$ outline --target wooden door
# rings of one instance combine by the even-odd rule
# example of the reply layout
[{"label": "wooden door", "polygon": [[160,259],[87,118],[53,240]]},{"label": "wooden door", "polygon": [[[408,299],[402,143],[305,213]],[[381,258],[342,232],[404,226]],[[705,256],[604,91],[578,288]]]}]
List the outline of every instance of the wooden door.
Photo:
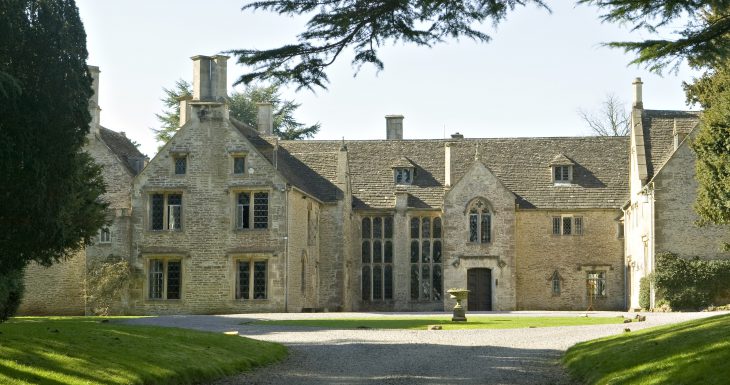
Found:
[{"label": "wooden door", "polygon": [[485,268],[473,268],[467,270],[467,289],[470,290],[468,297],[468,311],[492,311],[491,276],[491,269]]}]

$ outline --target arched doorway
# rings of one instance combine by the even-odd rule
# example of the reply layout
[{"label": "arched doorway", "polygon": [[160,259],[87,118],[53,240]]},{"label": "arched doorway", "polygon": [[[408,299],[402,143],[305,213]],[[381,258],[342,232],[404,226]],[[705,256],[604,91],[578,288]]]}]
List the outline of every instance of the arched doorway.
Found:
[{"label": "arched doorway", "polygon": [[468,311],[492,311],[492,300],[491,269],[485,268],[472,268],[467,270],[467,289],[470,290],[468,297]]}]

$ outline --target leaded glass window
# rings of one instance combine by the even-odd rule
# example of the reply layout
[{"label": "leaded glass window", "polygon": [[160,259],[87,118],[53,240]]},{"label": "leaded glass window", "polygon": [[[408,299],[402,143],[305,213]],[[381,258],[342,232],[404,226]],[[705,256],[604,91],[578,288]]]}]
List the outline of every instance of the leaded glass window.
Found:
[{"label": "leaded glass window", "polygon": [[362,273],[361,282],[362,299],[366,301],[376,301],[389,300],[393,298],[393,244],[392,240],[393,234],[393,218],[389,216],[362,217],[361,226],[361,251]]},{"label": "leaded glass window", "polygon": [[554,176],[554,183],[569,183],[571,180],[571,166],[553,166]]},{"label": "leaded glass window", "polygon": [[551,277],[551,287],[552,295],[555,296],[559,296],[561,293],[561,278],[557,270],[556,270]]},{"label": "leaded glass window", "polygon": [[187,157],[183,156],[179,157],[174,158],[174,170],[176,175],[182,175],[186,174],[187,166]]},{"label": "leaded glass window", "polygon": [[235,156],[233,159],[233,173],[237,175],[240,175],[245,174],[245,156],[240,155],[242,156]]},{"label": "leaded glass window", "polygon": [[570,215],[563,216],[556,216],[552,218],[552,231],[553,235],[583,235],[584,229],[584,224],[583,217]]},{"label": "leaded glass window", "polygon": [[394,178],[396,184],[412,184],[413,178],[413,168],[394,168]]},{"label": "leaded glass window", "polygon": [[171,299],[176,300],[181,298],[182,274],[180,260],[157,259],[149,259],[148,275],[148,287],[149,299]]},{"label": "leaded glass window", "polygon": [[236,298],[245,300],[250,299],[267,299],[267,283],[268,279],[267,272],[267,261],[255,261],[249,259],[237,261],[237,269]]},{"label": "leaded glass window", "polygon": [[587,273],[587,287],[589,296],[598,297],[607,297],[606,284],[606,271],[592,271]]},{"label": "leaded glass window", "polygon": [[182,230],[182,194],[176,193],[156,193],[151,195],[150,200],[150,230]]},{"label": "leaded glass window", "polygon": [[111,243],[111,232],[109,228],[108,227],[104,227],[100,230],[99,235],[99,242],[102,243]]},{"label": "leaded glass window", "polygon": [[268,216],[269,196],[269,192],[239,192],[236,197],[236,229],[242,230],[245,229],[268,229]]},{"label": "leaded glass window", "polygon": [[478,199],[471,204],[468,212],[469,242],[476,243],[491,243],[491,232],[492,215],[489,207],[486,202],[481,199]]},{"label": "leaded glass window", "polygon": [[410,258],[411,267],[410,282],[410,296],[412,300],[441,301],[443,296],[442,255],[442,238],[441,217],[412,217],[410,221],[411,229]]}]

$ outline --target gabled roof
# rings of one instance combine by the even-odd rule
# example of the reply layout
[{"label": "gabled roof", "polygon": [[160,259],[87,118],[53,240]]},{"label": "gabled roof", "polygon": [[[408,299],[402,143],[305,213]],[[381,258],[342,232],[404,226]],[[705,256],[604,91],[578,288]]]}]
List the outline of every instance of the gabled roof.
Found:
[{"label": "gabled roof", "polygon": [[140,152],[130,139],[123,134],[100,126],[99,134],[100,138],[106,145],[122,162],[125,167],[129,170],[132,175],[136,175],[142,170],[138,167],[137,162],[144,162],[146,156]]},{"label": "gabled roof", "polygon": [[392,168],[414,168],[415,166],[407,157],[403,156],[398,159],[391,167]]},{"label": "gabled roof", "polygon": [[[628,157],[629,143],[627,137],[577,137],[573,138],[524,138],[443,140],[347,141],[354,209],[392,209],[395,204],[395,186],[392,174],[392,166],[405,156],[416,168],[413,184],[397,187],[409,193],[408,206],[416,208],[439,208],[443,205],[444,188],[444,144],[451,141],[452,161],[452,181],[458,181],[474,161],[477,146],[480,160],[514,193],[521,208],[567,209],[594,208],[618,208],[628,197]],[[334,184],[337,152],[341,145],[339,141],[280,141],[278,145],[299,163],[289,162],[295,175],[320,175]],[[562,153],[574,162],[573,184],[555,187],[548,166],[557,153]],[[316,180],[308,178],[299,182],[308,185],[308,191],[318,188]]]},{"label": "gabled roof", "polygon": [[557,155],[556,155],[550,163],[550,166],[570,166],[575,164],[573,161],[563,154],[561,153]]},{"label": "gabled roof", "polygon": [[647,158],[647,165],[648,179],[651,179],[656,171],[669,159],[674,149],[674,135],[675,131],[681,133],[689,133],[699,122],[699,116],[700,112],[694,111],[658,110],[643,110],[642,119],[642,123],[645,147]]}]

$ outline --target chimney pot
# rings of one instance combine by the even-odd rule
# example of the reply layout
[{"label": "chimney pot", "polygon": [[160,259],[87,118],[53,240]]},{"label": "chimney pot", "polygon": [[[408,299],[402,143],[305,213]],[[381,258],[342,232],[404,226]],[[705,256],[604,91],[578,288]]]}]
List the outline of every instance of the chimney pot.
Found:
[{"label": "chimney pot", "polygon": [[634,108],[643,109],[642,90],[642,86],[643,84],[640,77],[637,77],[632,84],[633,84],[634,92],[634,97],[633,106]]},{"label": "chimney pot", "polygon": [[386,136],[387,140],[403,140],[403,123],[404,115],[386,115]]},{"label": "chimney pot", "polygon": [[260,135],[270,136],[273,135],[273,104],[268,102],[262,103],[257,103],[258,111],[257,117],[258,129]]}]

